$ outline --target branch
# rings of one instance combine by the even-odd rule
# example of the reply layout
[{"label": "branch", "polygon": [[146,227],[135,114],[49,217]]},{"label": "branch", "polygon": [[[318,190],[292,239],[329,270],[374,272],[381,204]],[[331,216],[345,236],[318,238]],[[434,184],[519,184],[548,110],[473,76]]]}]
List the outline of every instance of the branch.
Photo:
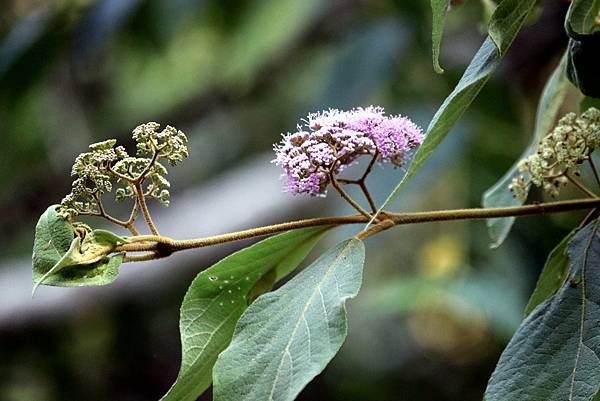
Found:
[{"label": "branch", "polygon": [[[174,252],[182,250],[199,248],[246,239],[270,235],[294,229],[321,226],[335,226],[365,223],[371,219],[361,215],[315,218],[288,222],[219,235],[186,240],[177,240],[166,237],[154,235],[133,236],[129,238],[129,243],[118,246],[114,251],[118,252],[144,252],[165,251]],[[561,201],[521,206],[485,209],[481,208],[461,209],[407,213],[394,213],[386,212],[386,216],[395,226],[429,222],[482,219],[532,215],[550,213],[556,213],[579,210],[592,209],[600,207],[600,198]],[[385,219],[377,231],[392,227]],[[368,231],[368,234],[358,234],[363,238],[374,233]],[[145,261],[149,256],[144,255]]]}]

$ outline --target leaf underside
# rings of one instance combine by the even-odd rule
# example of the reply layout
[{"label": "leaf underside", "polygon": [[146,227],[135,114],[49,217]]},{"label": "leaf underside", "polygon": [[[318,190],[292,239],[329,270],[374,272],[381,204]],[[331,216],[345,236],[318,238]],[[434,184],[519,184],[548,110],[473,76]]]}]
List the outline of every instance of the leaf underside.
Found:
[{"label": "leaf underside", "polygon": [[225,349],[230,342],[237,321],[247,307],[248,303],[261,293],[270,290],[270,286],[277,280],[283,278],[298,266],[322,236],[331,227],[314,227],[291,231],[268,238],[225,258],[198,275],[191,284],[182,302],[180,318],[180,331],[182,347],[182,361],[178,378],[167,394],[160,400],[165,401],[193,401],[208,388],[212,380],[212,369],[219,353]]},{"label": "leaf underside", "polygon": [[568,254],[571,268],[567,279],[556,294],[539,305],[523,322],[503,353],[489,382],[486,394],[486,401],[504,401],[508,400],[531,401],[590,401],[600,391],[600,326],[597,321],[600,314],[600,221],[596,220],[578,232],[568,244]]},{"label": "leaf underside", "polygon": [[360,241],[351,238],[328,251],[289,282],[276,291],[261,296],[247,310],[239,321],[231,344],[218,358],[214,371],[214,389],[215,401],[254,401],[259,400],[292,401],[310,380],[320,373],[339,350],[346,336],[347,327],[345,305],[346,300],[355,296],[361,286],[364,257],[364,244]]}]

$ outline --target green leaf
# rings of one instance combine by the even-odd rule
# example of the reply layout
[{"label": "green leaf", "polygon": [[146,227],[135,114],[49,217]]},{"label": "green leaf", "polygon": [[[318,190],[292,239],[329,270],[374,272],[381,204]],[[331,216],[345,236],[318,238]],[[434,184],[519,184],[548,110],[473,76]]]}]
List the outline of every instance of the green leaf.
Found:
[{"label": "green leaf", "polygon": [[536,4],[536,0],[504,0],[496,7],[489,24],[488,31],[490,36],[498,48],[502,56],[505,54],[530,13]]},{"label": "green leaf", "polygon": [[486,401],[518,400],[523,401],[578,401],[591,400],[600,390],[600,328],[597,321],[600,314],[600,236],[598,232],[600,221],[596,220],[579,231],[568,244],[568,252],[571,268],[567,279],[558,292],[538,306],[523,322],[503,353],[486,389]]},{"label": "green leaf", "polygon": [[257,283],[274,282],[290,273],[306,256],[321,237],[331,227],[315,227],[295,230],[271,237],[231,255],[199,274],[191,284],[185,296],[181,307],[180,326],[182,349],[182,361],[178,378],[170,390],[161,400],[166,401],[196,400],[200,394],[208,388],[212,379],[212,368],[220,352],[226,348],[230,341],[237,321],[247,307],[247,300],[266,290],[266,285],[257,291]]},{"label": "green leaf", "polygon": [[487,81],[490,75],[499,63],[500,57],[497,49],[492,40],[488,37],[472,60],[461,79],[453,91],[446,99],[434,116],[428,127],[425,139],[415,154],[412,161],[407,170],[406,174],[381,206],[379,212],[385,208],[398,194],[403,187],[424,164],[450,131],[454,125],[462,115]]},{"label": "green leaf", "polygon": [[594,107],[600,109],[600,98],[585,97],[581,102],[580,105],[580,113],[584,113],[586,111],[590,108]]},{"label": "green leaf", "polygon": [[[536,152],[539,141],[548,133],[555,123],[560,107],[564,100],[569,84],[566,74],[566,54],[565,54],[549,79],[545,86],[538,105],[533,136],[529,146],[502,178],[484,193],[482,203],[485,208],[513,206],[522,205],[523,201],[515,198],[509,190],[509,185],[514,177],[519,174],[518,165],[521,160]],[[496,248],[504,242],[514,222],[515,217],[495,218],[486,220],[488,231],[492,241],[491,247]]]},{"label": "green leaf", "polygon": [[565,281],[569,271],[569,259],[567,251],[567,245],[576,232],[576,230],[572,230],[550,253],[539,277],[535,288],[529,300],[524,312],[525,316],[529,315],[538,305],[545,301],[557,292]]},{"label": "green leaf", "polygon": [[33,250],[32,261],[34,272],[34,276],[37,272],[42,274],[50,270],[60,260],[70,247],[75,235],[71,225],[57,214],[56,209],[59,205],[52,205],[41,215],[36,226]]},{"label": "green leaf", "polygon": [[439,62],[439,57],[441,41],[447,12],[449,5],[449,0],[431,0],[432,16],[432,53],[434,70],[438,73],[443,73],[444,71]]},{"label": "green leaf", "polygon": [[595,27],[595,19],[600,11],[600,0],[573,0],[569,8],[566,18],[565,27],[570,37],[577,39],[578,35],[583,35],[592,33]]},{"label": "green leaf", "polygon": [[118,244],[126,242],[126,240],[106,230],[95,230],[88,233],[82,241],[80,237],[76,235],[71,225],[56,213],[57,204],[48,208],[41,216],[36,226],[33,256],[33,277],[34,285],[32,294],[40,284],[69,287],[75,286],[103,285],[113,282],[117,277],[119,267],[123,259],[123,254],[109,255]]},{"label": "green leaf", "polygon": [[[526,17],[535,4],[535,0],[504,0],[497,8],[490,23],[490,35],[486,39],[474,57],[457,85],[440,107],[429,124],[424,142],[416,152],[413,159],[404,176],[379,209],[377,215],[392,201],[394,200],[404,186],[424,164],[447,135],[481,90],[499,63],[504,53],[508,48],[524,22]],[[509,9],[512,5],[519,12],[513,12]],[[373,223],[374,217],[369,223]]]},{"label": "green leaf", "polygon": [[350,239],[329,250],[310,266],[278,290],[261,296],[251,305],[238,322],[231,345],[219,356],[214,371],[214,401],[254,401],[259,400],[292,401],[310,380],[320,373],[339,350],[346,336],[347,328],[345,305],[346,299],[356,296],[361,284],[364,259],[364,245],[360,240]]}]

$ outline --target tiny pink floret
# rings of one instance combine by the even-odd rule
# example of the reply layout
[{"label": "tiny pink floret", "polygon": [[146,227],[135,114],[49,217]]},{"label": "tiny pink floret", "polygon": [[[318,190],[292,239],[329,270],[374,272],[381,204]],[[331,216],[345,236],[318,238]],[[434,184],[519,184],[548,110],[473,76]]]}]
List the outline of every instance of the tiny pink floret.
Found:
[{"label": "tiny pink floret", "polygon": [[412,151],[422,143],[424,138],[422,130],[407,117],[397,116],[385,116],[383,107],[371,107],[357,108],[347,111],[331,109],[318,113],[309,114],[303,125],[298,125],[298,132],[285,134],[280,143],[273,146],[277,156],[272,162],[284,169],[286,178],[285,191],[295,194],[306,194],[314,196],[324,196],[331,177],[340,173],[362,155],[377,155],[378,162],[390,162],[397,166],[402,166],[408,159]]}]

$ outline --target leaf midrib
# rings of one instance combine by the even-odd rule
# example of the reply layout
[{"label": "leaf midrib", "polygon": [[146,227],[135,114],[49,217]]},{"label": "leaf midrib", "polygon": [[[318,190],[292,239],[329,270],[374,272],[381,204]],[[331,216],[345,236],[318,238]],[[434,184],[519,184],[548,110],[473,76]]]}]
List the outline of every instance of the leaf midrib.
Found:
[{"label": "leaf midrib", "polygon": [[582,348],[585,344],[583,342],[585,327],[586,304],[587,300],[586,293],[586,268],[588,259],[588,255],[593,241],[595,238],[600,220],[596,220],[594,227],[585,248],[582,263],[581,276],[582,274],[581,283],[581,293],[582,297],[579,334],[577,351],[571,380],[571,385],[569,393],[569,401],[573,401],[573,396],[575,384],[575,379],[576,375]]},{"label": "leaf midrib", "polygon": [[[313,291],[309,299],[304,306],[291,334],[283,353],[278,366],[276,375],[272,383],[272,387],[269,396],[269,401],[273,401],[274,390],[281,371],[281,366],[283,362],[285,353],[289,354],[289,348],[299,326],[301,320],[303,319],[308,308],[311,304],[317,292],[321,293],[320,289],[323,283],[336,266],[340,259],[348,250],[352,244],[352,240],[347,243],[347,245],[340,252],[333,261]],[[292,366],[293,366],[292,358],[289,359]],[[329,321],[326,322],[329,328]]]}]

